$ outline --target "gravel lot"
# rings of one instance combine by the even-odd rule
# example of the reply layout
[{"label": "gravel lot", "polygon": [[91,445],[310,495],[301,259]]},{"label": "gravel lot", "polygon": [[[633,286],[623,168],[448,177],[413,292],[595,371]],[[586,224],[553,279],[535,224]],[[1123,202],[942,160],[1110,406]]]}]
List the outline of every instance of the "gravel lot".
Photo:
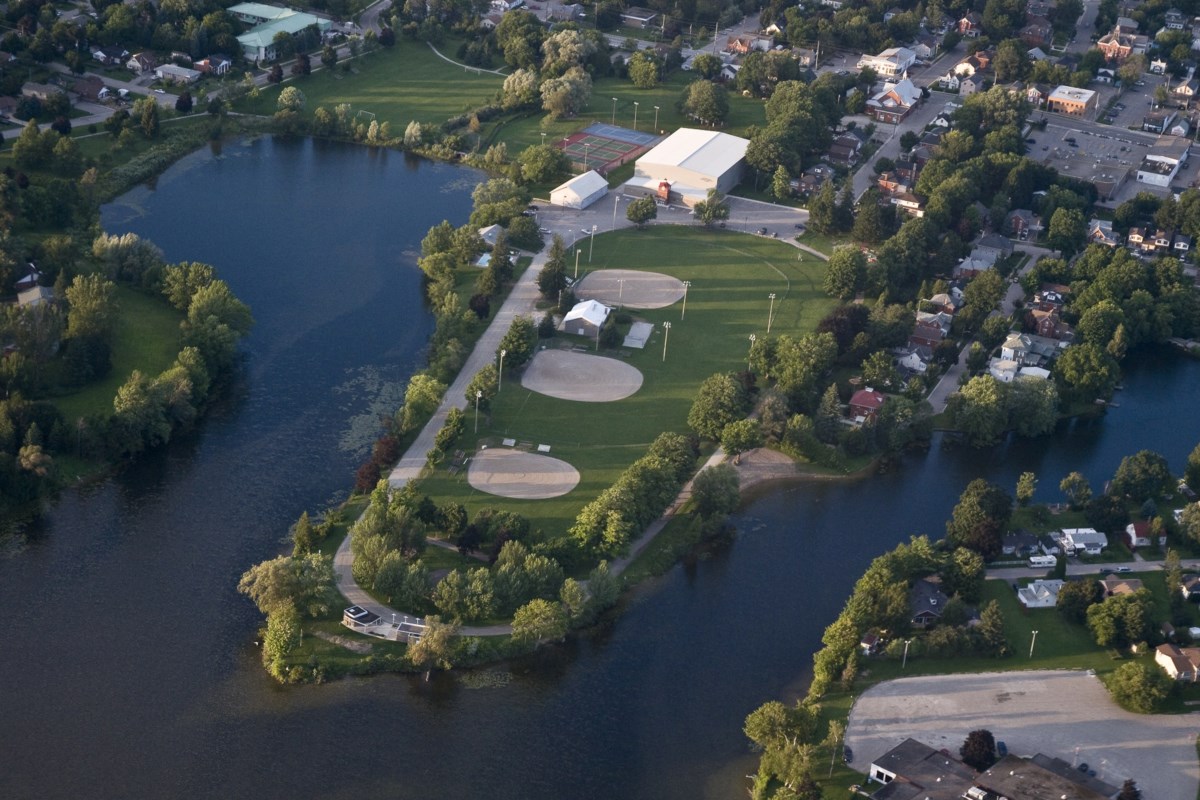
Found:
[{"label": "gravel lot", "polygon": [[845,740],[854,753],[853,767],[866,773],[871,762],[910,736],[937,749],[945,748],[956,754],[968,732],[987,727],[1014,755],[1029,756],[1039,752],[1076,764],[1086,761],[1102,780],[1119,787],[1123,780],[1132,776],[1146,798],[1182,800],[1196,797],[1200,779],[1195,743],[1200,726],[1197,714],[1140,716],[1120,709],[1110,698],[1100,680],[1090,673],[1059,671],[1032,671],[906,678],[882,683],[866,691],[852,708]]}]

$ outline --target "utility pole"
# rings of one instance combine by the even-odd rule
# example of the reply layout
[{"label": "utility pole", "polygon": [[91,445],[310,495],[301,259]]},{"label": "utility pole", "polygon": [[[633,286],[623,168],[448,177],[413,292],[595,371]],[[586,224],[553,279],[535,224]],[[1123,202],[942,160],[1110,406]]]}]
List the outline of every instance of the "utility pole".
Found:
[{"label": "utility pole", "polygon": [[591,228],[589,243],[589,265],[592,261],[592,257],[594,245],[594,235],[596,231],[597,227],[594,223]]},{"label": "utility pole", "polygon": [[613,101],[612,116],[612,123],[615,127],[615,114],[616,110],[617,98],[613,96],[612,101]]},{"label": "utility pole", "polygon": [[581,248],[576,248],[575,271],[573,280],[578,281],[578,273],[579,259]]},{"label": "utility pole", "polygon": [[500,351],[498,379],[498,383],[497,392],[499,392],[502,387],[504,357],[506,356],[506,349],[501,349]]}]

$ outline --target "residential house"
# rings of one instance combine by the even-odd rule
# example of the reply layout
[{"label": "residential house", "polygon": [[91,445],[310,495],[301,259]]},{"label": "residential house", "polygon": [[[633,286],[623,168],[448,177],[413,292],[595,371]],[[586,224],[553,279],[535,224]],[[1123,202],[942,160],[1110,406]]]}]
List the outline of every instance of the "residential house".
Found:
[{"label": "residential house", "polygon": [[965,97],[983,91],[987,88],[990,76],[990,72],[985,72],[979,71],[972,75],[961,79],[959,85],[959,95]]},{"label": "residential house", "polygon": [[793,56],[797,61],[800,67],[811,67],[815,68],[818,64],[818,52],[814,49],[801,47],[793,49]]},{"label": "residential house", "polygon": [[1024,366],[1034,367],[1043,366],[1055,358],[1061,348],[1068,344],[1033,334],[1013,333],[1009,335],[1001,346],[1001,358],[1015,361]]},{"label": "residential house", "polygon": [[126,49],[118,46],[112,47],[92,47],[91,54],[92,59],[102,64],[122,64],[127,60],[130,54]]},{"label": "residential house", "polygon": [[912,174],[911,171],[905,170],[906,175],[902,177],[897,170],[881,172],[876,179],[876,186],[886,195],[911,191],[911,181],[905,176]]},{"label": "residential house", "polygon": [[1142,130],[1154,133],[1161,135],[1167,132],[1168,128],[1173,124],[1178,115],[1176,110],[1163,108],[1151,111],[1143,117]]},{"label": "residential house", "polygon": [[864,142],[858,137],[850,133],[843,133],[835,137],[826,154],[828,161],[852,165],[858,161]]},{"label": "residential house", "polygon": [[1172,8],[1166,12],[1164,19],[1164,25],[1167,30],[1176,31],[1181,31],[1188,27],[1189,20],[1187,16],[1177,9]]},{"label": "residential house", "polygon": [[1058,307],[1048,309],[1033,307],[1026,312],[1026,322],[1033,330],[1036,335],[1047,339],[1073,341],[1074,333],[1071,325],[1062,320]]},{"label": "residential house", "polygon": [[933,349],[923,345],[911,346],[904,355],[897,359],[896,363],[898,367],[916,375],[922,375],[926,373],[933,357]]},{"label": "residential house", "polygon": [[7,96],[0,96],[0,117],[7,118],[11,118],[16,111],[19,102],[16,97]]},{"label": "residential house", "polygon": [[1192,647],[1180,647],[1174,644],[1162,644],[1155,649],[1155,662],[1173,679],[1177,681],[1190,681],[1195,682],[1200,679],[1200,648]]},{"label": "residential house", "polygon": [[174,84],[191,84],[196,82],[201,77],[203,73],[197,70],[178,66],[171,64],[166,64],[160,66],[155,69],[155,75],[157,79],[165,83]]},{"label": "residential house", "polygon": [[[1135,226],[1130,228],[1127,237],[1127,243],[1131,249],[1144,250],[1147,243],[1147,233],[1142,227]],[[1153,240],[1151,236],[1149,240],[1149,249],[1153,251]]]},{"label": "residential house", "polygon": [[1042,16],[1027,17],[1026,25],[1019,30],[1018,37],[1026,44],[1031,47],[1037,47],[1051,43],[1053,36],[1053,27],[1049,20]]},{"label": "residential house", "polygon": [[1065,551],[1069,555],[1075,555],[1082,553],[1089,555],[1099,555],[1108,544],[1106,535],[1091,528],[1062,529],[1059,537]]},{"label": "residential house", "polygon": [[658,16],[656,12],[642,7],[633,6],[622,11],[620,15],[624,23],[629,27],[640,28],[644,29],[649,27]]},{"label": "residential house", "polygon": [[1015,209],[1006,216],[1004,230],[1022,240],[1037,238],[1037,234],[1041,229],[1041,218],[1028,209]]},{"label": "residential house", "polygon": [[940,51],[940,38],[929,34],[923,34],[918,36],[911,47],[912,51],[916,54],[917,58],[922,61],[931,61],[935,59]]},{"label": "residential house", "polygon": [[201,59],[193,64],[194,68],[203,73],[221,76],[229,73],[232,68],[232,60],[227,56],[220,54],[211,54],[205,58]]},{"label": "residential house", "polygon": [[125,67],[135,74],[140,75],[152,70],[158,65],[156,59],[149,53],[143,52],[132,55],[126,63]]},{"label": "residential house", "polygon": [[1025,7],[1026,18],[1034,16],[1049,17],[1053,9],[1053,3],[1046,0],[1030,0]]},{"label": "residential house", "polygon": [[1178,118],[1175,122],[1166,132],[1167,135],[1174,136],[1186,137],[1190,135],[1191,125],[1189,121],[1185,118]]},{"label": "residential house", "polygon": [[1193,242],[1192,237],[1182,234],[1176,234],[1172,249],[1177,257],[1181,260],[1185,259],[1190,251]]},{"label": "residential house", "polygon": [[869,387],[856,391],[852,396],[849,404],[850,418],[860,425],[869,420],[874,420],[887,398],[881,393]]},{"label": "residential house", "polygon": [[1021,366],[1015,361],[1011,359],[995,358],[990,358],[988,365],[988,373],[996,380],[1002,383],[1012,383],[1017,377]]},{"label": "residential house", "polygon": [[945,336],[941,326],[920,321],[916,322],[908,340],[908,347],[924,346],[934,350],[944,340]]},{"label": "residential house", "polygon": [[1117,247],[1120,243],[1120,237],[1113,231],[1112,221],[1094,218],[1089,221],[1087,233],[1087,240],[1089,244],[1101,244],[1110,247]]},{"label": "residential house", "polygon": [[949,599],[941,590],[942,585],[941,578],[937,576],[929,576],[917,580],[910,591],[910,603],[911,623],[914,627],[924,629],[931,627],[939,621]]},{"label": "residential house", "polygon": [[867,102],[868,114],[878,122],[897,124],[905,119],[921,100],[921,91],[909,79],[905,78],[896,83],[885,83],[883,90],[872,96]]},{"label": "residential house", "polygon": [[1052,608],[1056,606],[1058,594],[1064,584],[1062,580],[1040,580],[1034,581],[1028,585],[1019,589],[1017,593],[1019,602],[1027,609],[1038,608]]},{"label": "residential house", "polygon": [[1056,556],[1063,552],[1060,543],[1054,537],[1049,534],[1043,534],[1038,537],[1038,546],[1043,555]]},{"label": "residential house", "polygon": [[1116,31],[1123,34],[1133,34],[1137,33],[1139,25],[1135,20],[1127,16],[1118,16],[1115,26]]},{"label": "residential house", "polygon": [[1166,252],[1172,249],[1174,238],[1174,232],[1158,229],[1153,236],[1153,242],[1156,252]]},{"label": "residential house", "polygon": [[957,28],[959,35],[965,38],[978,38],[982,33],[982,18],[977,12],[969,12],[958,20]]},{"label": "residential house", "polygon": [[1031,62],[1038,61],[1044,61],[1051,60],[1049,55],[1040,47],[1033,47],[1026,52]]},{"label": "residential house", "polygon": [[774,42],[770,37],[747,35],[729,36],[724,51],[737,56],[743,56],[753,52],[766,52],[772,49]]},{"label": "residential house", "polygon": [[64,93],[63,89],[56,85],[31,82],[27,82],[21,86],[21,92],[22,96],[33,97],[44,100]]},{"label": "residential house", "polygon": [[1024,557],[1039,553],[1038,536],[1024,530],[1006,532],[1002,539],[1002,554]]},{"label": "residential house", "polygon": [[930,305],[935,311],[939,311],[951,316],[956,313],[961,304],[959,300],[949,293],[948,292],[937,293],[922,302]]},{"label": "residential house", "polygon": [[911,49],[904,47],[894,47],[885,50],[877,55],[863,55],[857,63],[857,70],[871,69],[881,78],[893,78],[905,75],[916,60],[916,53]]},{"label": "residential house", "polygon": [[989,250],[975,249],[953,269],[953,277],[957,279],[969,279],[994,268],[997,260],[995,253]]},{"label": "residential house", "polygon": [[1131,550],[1141,547],[1147,547],[1151,546],[1151,527],[1149,522],[1145,520],[1139,520],[1126,525],[1125,532]]},{"label": "residential house", "polygon": [[1155,58],[1150,61],[1148,71],[1152,74],[1159,75],[1163,75],[1168,67],[1168,63],[1166,60],[1159,58]]},{"label": "residential house", "polygon": [[903,9],[896,7],[892,7],[883,13],[883,22],[888,23],[891,19],[904,13]]},{"label": "residential house", "polygon": [[53,290],[49,287],[39,285],[25,290],[18,293],[17,306],[21,308],[34,308],[53,301],[55,299]]},{"label": "residential house", "polygon": [[1006,237],[994,233],[990,233],[982,236],[974,242],[974,251],[994,254],[998,259],[1011,255],[1014,250],[1014,246],[1011,240]]},{"label": "residential house", "polygon": [[93,102],[101,101],[109,95],[109,90],[98,76],[75,77],[70,90],[82,100]]},{"label": "residential house", "polygon": [[1182,575],[1181,584],[1181,593],[1186,601],[1200,601],[1200,575],[1190,573]]},{"label": "residential house", "polygon": [[1134,594],[1144,588],[1143,582],[1138,579],[1124,578],[1111,574],[1098,581],[1104,597]]},{"label": "residential house", "polygon": [[1193,78],[1189,78],[1171,87],[1170,92],[1170,101],[1177,105],[1179,108],[1186,109],[1200,91],[1200,80]]},{"label": "residential house", "polygon": [[498,223],[478,229],[477,233],[488,247],[494,247],[498,240],[499,235],[505,230]]},{"label": "residential house", "polygon": [[34,263],[30,262],[20,269],[19,276],[14,284],[14,288],[18,293],[35,287],[39,285],[43,276]]},{"label": "residential house", "polygon": [[889,199],[891,203],[907,213],[913,216],[920,218],[924,216],[926,200],[918,195],[909,192],[905,192],[894,195]]}]

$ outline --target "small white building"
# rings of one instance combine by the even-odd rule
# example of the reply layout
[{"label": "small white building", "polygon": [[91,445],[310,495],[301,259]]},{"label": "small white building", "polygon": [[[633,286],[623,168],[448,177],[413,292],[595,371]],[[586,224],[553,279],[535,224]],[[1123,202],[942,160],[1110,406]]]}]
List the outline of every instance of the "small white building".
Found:
[{"label": "small white building", "polygon": [[1187,161],[1190,144],[1190,139],[1173,136],[1162,136],[1147,152],[1138,168],[1136,178],[1138,182],[1160,187],[1168,187],[1183,165]]},{"label": "small white building", "polygon": [[916,60],[916,53],[911,49],[904,47],[893,47],[885,50],[877,55],[863,55],[857,64],[857,70],[862,70],[868,68],[872,69],[879,77],[892,78],[904,75]]},{"label": "small white building", "polygon": [[1064,584],[1063,580],[1046,580],[1042,579],[1034,581],[1027,586],[1019,589],[1017,593],[1019,602],[1027,608],[1051,608],[1056,606],[1058,594]]},{"label": "small white building", "polygon": [[606,195],[609,187],[606,179],[593,169],[571,179],[552,190],[550,196],[551,204],[567,208],[580,209],[585,209]]},{"label": "small white building", "polygon": [[178,84],[191,84],[196,82],[203,75],[200,71],[171,64],[166,64],[156,68],[155,73],[156,78],[167,83]]},{"label": "small white building", "polygon": [[590,337],[597,337],[601,328],[613,309],[595,300],[587,300],[577,304],[565,315],[559,329],[565,333]]}]

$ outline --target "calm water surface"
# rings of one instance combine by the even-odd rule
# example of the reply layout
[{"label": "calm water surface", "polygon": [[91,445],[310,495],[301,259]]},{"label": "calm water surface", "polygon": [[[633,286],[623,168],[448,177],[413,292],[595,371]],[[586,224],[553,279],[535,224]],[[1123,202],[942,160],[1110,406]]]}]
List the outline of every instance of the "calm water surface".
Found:
[{"label": "calm water surface", "polygon": [[768,492],[739,514],[740,537],[720,554],[676,569],[636,594],[616,624],[478,681],[383,676],[317,687],[279,688],[263,674],[252,639],[260,618],[233,586],[246,566],[277,553],[289,522],[344,492],[382,413],[394,407],[433,324],[421,305],[415,250],[430,224],[466,219],[476,172],[353,148],[266,139],[188,158],[157,181],[103,210],[106,230],[150,236],[174,260],[207,260],[250,305],[259,323],[248,341],[245,378],[195,435],[97,487],[64,494],[26,553],[0,564],[0,741],[0,797],[643,798],[744,798],[745,775],[754,769],[740,731],[743,716],[764,700],[799,691],[822,630],[840,608],[856,576],[871,558],[914,532],[938,535],[958,492],[977,475],[1011,486],[1024,469],[1044,475],[1041,499],[1055,499],[1058,478],[1078,468],[1098,485],[1127,453],[1148,446],[1166,454],[1177,471],[1200,435],[1192,404],[1200,392],[1198,364],[1167,353],[1134,358],[1117,408],[1106,419],[1067,426],[1055,437],[979,451],[936,446],[890,473],[857,482],[795,485]]}]

